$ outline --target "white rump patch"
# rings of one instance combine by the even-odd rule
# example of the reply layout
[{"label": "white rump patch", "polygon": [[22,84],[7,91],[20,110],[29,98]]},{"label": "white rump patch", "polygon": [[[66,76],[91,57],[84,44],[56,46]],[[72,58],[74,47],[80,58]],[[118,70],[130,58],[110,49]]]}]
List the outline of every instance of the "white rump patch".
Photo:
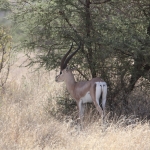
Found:
[{"label": "white rump patch", "polygon": [[88,91],[85,96],[81,98],[83,104],[84,103],[92,103],[92,99],[89,91]]},{"label": "white rump patch", "polygon": [[105,109],[106,100],[107,92],[107,86],[106,82],[96,82],[96,100],[99,105],[99,101],[101,94],[102,96],[102,106],[104,112]]}]

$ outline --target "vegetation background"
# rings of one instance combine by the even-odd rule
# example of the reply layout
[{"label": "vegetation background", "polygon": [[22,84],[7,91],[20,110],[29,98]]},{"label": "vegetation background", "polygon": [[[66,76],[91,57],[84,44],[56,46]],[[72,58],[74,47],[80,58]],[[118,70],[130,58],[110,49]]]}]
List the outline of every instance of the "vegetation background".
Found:
[{"label": "vegetation background", "polygon": [[[0,149],[71,149],[107,149],[144,149],[146,150],[150,148],[150,127],[149,123],[150,115],[150,15],[150,2],[147,0],[101,0],[50,0],[27,0],[29,1],[15,0],[9,1],[5,0],[1,0],[0,5],[0,138]],[[102,125],[97,113],[92,105],[87,105],[87,110],[84,122],[84,130],[80,131],[77,122],[77,110],[76,105],[67,92],[63,83],[58,85],[53,81],[58,70],[61,58],[69,48],[71,43],[74,42],[74,50],[81,40],[82,46],[78,54],[74,57],[70,63],[71,67],[77,67],[75,74],[76,80],[87,80],[96,76],[100,76],[107,82],[109,87],[108,91],[106,123]]]}]

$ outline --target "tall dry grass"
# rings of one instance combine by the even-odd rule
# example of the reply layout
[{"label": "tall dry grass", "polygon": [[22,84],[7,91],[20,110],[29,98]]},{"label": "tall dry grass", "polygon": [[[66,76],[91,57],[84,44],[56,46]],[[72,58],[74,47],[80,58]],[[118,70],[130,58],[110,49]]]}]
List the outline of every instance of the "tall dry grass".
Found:
[{"label": "tall dry grass", "polygon": [[[6,87],[1,96],[0,105],[0,150],[49,150],[53,149],[80,150],[100,150],[98,149],[107,150],[150,150],[150,125],[147,121],[143,122],[134,120],[131,118],[126,119],[125,117],[115,120],[106,120],[105,124],[102,125],[100,120],[98,120],[93,123],[89,121],[85,121],[84,128],[81,132],[73,119],[69,118],[65,119],[65,116],[58,120],[57,114],[53,114],[57,109],[56,101],[58,96],[62,96],[64,87],[63,84],[59,84],[54,82],[55,72],[48,73],[41,71],[31,73],[27,70],[24,71],[24,68],[20,68],[14,67],[10,79],[7,83]],[[18,72],[18,69],[22,69],[22,71]],[[15,71],[15,79],[13,76]],[[62,114],[60,112],[59,116]],[[128,122],[128,125],[125,124]]]}]

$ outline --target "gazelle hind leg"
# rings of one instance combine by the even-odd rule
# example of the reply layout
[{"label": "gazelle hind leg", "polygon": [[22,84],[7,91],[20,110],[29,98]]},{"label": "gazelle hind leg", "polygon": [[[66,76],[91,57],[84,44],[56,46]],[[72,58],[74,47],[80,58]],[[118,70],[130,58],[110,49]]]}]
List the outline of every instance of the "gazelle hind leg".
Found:
[{"label": "gazelle hind leg", "polygon": [[107,92],[107,87],[106,83],[102,85],[102,106],[104,115],[104,117],[106,112],[105,111],[106,100]]},{"label": "gazelle hind leg", "polygon": [[[90,90],[90,94],[94,104],[96,108],[101,116],[103,115],[103,112],[99,104],[99,98],[97,97],[100,97],[100,93],[99,91],[96,95],[96,91],[98,91],[97,87],[98,87],[96,83]],[[100,90],[100,87],[99,88]]]},{"label": "gazelle hind leg", "polygon": [[99,102],[101,96],[102,88],[99,82],[97,83],[96,84],[96,88],[95,93],[96,101],[98,104],[99,105],[100,105]]}]

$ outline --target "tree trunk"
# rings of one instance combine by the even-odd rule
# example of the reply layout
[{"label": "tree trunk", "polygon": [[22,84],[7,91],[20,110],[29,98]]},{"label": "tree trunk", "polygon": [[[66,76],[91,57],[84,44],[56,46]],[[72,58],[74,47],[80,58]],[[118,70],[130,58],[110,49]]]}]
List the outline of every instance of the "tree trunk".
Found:
[{"label": "tree trunk", "polygon": [[91,37],[92,23],[91,19],[90,6],[91,2],[90,4],[90,0],[86,0],[85,7],[85,13],[86,17],[85,21],[86,29],[87,45],[88,53],[88,58],[87,58],[88,60],[89,68],[91,72],[91,74],[93,78],[97,76],[96,75],[95,64],[93,60],[93,53],[92,48]]}]

